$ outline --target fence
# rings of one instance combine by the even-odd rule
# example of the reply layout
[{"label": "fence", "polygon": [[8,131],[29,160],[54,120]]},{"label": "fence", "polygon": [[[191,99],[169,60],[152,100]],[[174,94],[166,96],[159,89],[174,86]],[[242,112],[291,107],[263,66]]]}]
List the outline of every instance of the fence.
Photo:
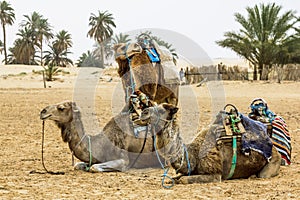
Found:
[{"label": "fence", "polygon": [[[198,83],[205,78],[208,80],[253,80],[253,75],[254,75],[253,71],[248,71],[248,68],[243,68],[236,66],[228,66],[222,65],[214,66],[210,66],[196,67],[192,66],[185,69],[185,76],[187,84],[193,84]],[[278,73],[281,80],[296,81],[300,81],[300,65],[295,65],[289,64],[291,65],[286,65],[282,68],[274,68],[268,72],[268,80],[278,80]]]}]

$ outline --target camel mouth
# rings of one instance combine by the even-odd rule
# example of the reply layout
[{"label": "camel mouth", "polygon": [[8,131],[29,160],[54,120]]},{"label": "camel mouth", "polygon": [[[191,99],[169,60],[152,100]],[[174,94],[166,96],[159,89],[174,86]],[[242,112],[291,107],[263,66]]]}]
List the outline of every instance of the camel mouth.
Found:
[{"label": "camel mouth", "polygon": [[46,114],[48,115],[40,115],[40,119],[43,120],[45,120],[51,117],[53,115],[50,114]]}]

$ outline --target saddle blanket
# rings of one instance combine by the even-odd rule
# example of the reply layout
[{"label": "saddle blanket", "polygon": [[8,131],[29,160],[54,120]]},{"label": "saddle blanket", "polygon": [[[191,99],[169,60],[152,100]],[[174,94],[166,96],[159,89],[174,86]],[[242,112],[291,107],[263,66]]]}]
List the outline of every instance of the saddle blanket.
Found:
[{"label": "saddle blanket", "polygon": [[242,136],[242,151],[245,153],[249,153],[251,149],[252,150],[256,151],[262,154],[267,160],[269,162],[272,156],[272,148],[273,144],[271,139],[270,138],[267,133],[267,126],[261,122],[253,120],[248,117],[244,115],[241,115],[241,120],[244,127],[246,131]]},{"label": "saddle blanket", "polygon": [[291,138],[285,122],[284,119],[279,116],[276,116],[272,122],[272,139],[273,143],[277,150],[281,155],[281,156],[283,163],[281,164],[286,165],[290,165],[291,163],[291,149],[292,151],[291,144]]}]

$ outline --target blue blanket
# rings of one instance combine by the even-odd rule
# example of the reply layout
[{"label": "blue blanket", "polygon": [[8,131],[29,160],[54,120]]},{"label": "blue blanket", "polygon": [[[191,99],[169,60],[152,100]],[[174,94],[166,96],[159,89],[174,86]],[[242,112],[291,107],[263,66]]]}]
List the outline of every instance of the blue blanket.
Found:
[{"label": "blue blanket", "polygon": [[253,120],[246,116],[241,114],[241,120],[244,127],[246,131],[247,132],[243,134],[242,139],[242,150],[245,154],[246,153],[250,152],[250,149],[258,152],[262,154],[268,161],[271,159],[272,155],[272,148],[273,144],[270,138],[267,134],[267,126],[264,124],[258,121]]}]

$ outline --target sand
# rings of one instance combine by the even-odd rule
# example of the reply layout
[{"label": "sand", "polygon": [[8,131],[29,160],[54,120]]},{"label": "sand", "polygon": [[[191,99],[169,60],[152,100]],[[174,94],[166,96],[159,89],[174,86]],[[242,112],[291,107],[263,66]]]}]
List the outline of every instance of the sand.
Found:
[{"label": "sand", "polygon": [[[189,142],[195,135],[198,129],[206,126],[211,122],[215,108],[212,104],[214,99],[220,100],[224,96],[226,103],[234,103],[242,113],[249,112],[248,106],[253,98],[262,97],[266,99],[271,109],[286,120],[292,137],[292,165],[281,167],[279,176],[268,179],[260,179],[254,178],[224,181],[219,183],[213,183],[182,185],[176,185],[170,189],[164,189],[161,185],[162,169],[153,169],[131,170],[127,172],[100,173],[94,174],[73,170],[70,151],[67,144],[63,143],[58,128],[51,122],[46,122],[45,133],[45,164],[49,170],[66,172],[64,175],[30,174],[33,170],[42,172],[43,168],[41,164],[41,133],[42,123],[39,118],[39,112],[46,106],[70,99],[78,100],[84,114],[84,120],[87,124],[88,119],[94,119],[98,124],[99,131],[117,111],[124,94],[121,92],[120,83],[113,70],[106,71],[104,75],[102,70],[67,68],[70,73],[58,76],[56,81],[47,83],[47,88],[43,88],[42,75],[33,73],[32,70],[40,70],[40,67],[16,66],[0,66],[0,144],[1,148],[0,181],[0,199],[298,199],[300,195],[300,150],[299,146],[300,138],[300,82],[285,82],[281,84],[270,82],[240,82],[236,81],[215,83],[220,88],[224,88],[224,94],[221,90],[211,89],[211,83],[198,87],[194,86],[180,86],[180,104],[183,135],[185,141]],[[94,103],[89,106],[88,102]],[[174,174],[174,170],[169,173]]]}]

